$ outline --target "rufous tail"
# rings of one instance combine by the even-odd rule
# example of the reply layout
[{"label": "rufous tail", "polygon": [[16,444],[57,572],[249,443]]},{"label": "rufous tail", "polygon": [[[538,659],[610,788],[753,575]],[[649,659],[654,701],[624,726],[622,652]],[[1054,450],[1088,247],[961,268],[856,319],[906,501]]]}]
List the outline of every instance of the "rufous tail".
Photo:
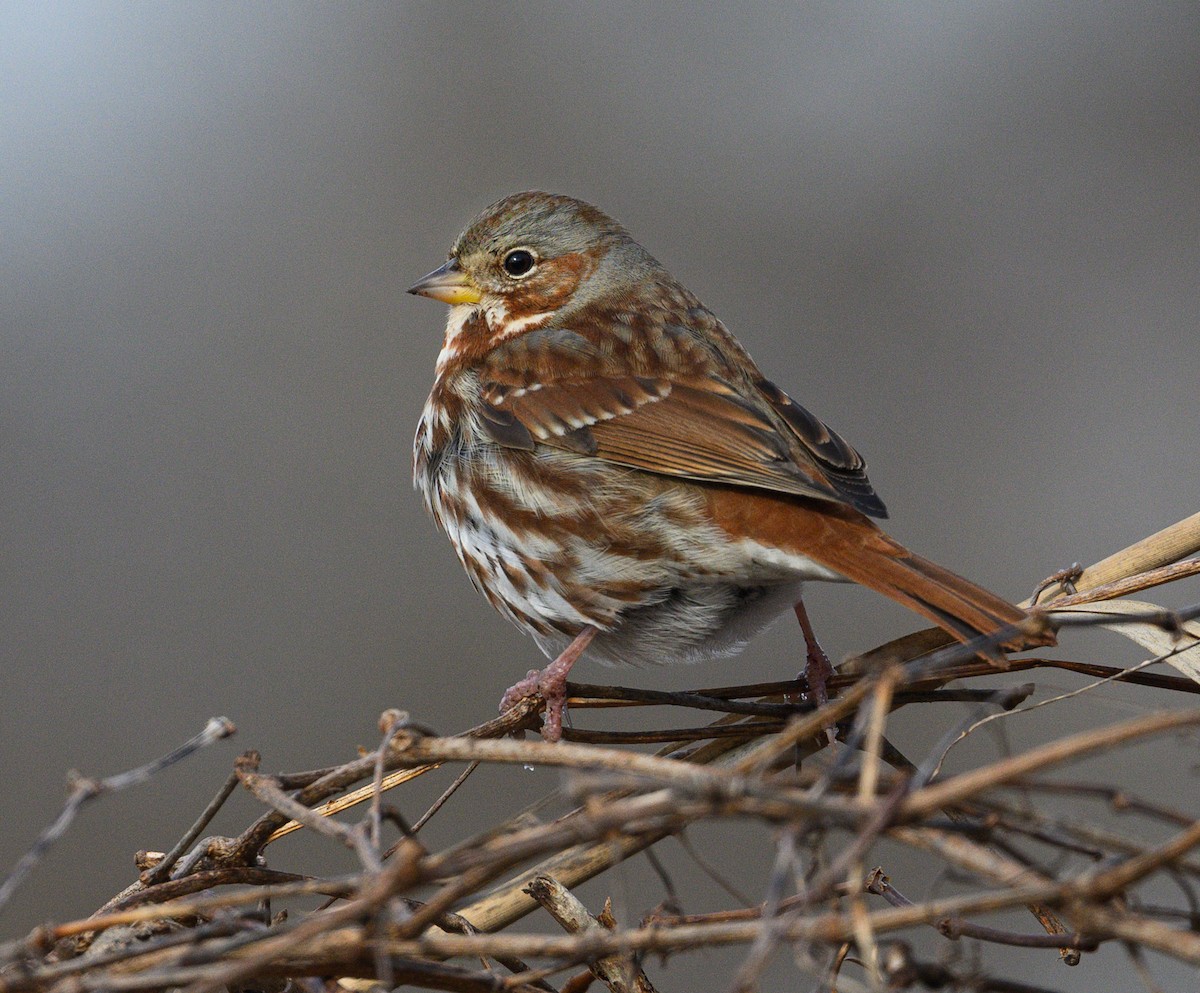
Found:
[{"label": "rufous tail", "polygon": [[877,591],[927,618],[960,641],[967,642],[1019,626],[1022,630],[1012,631],[998,647],[1012,652],[1056,642],[1052,632],[1027,624],[1029,613],[1021,608],[941,566],[910,551],[866,519],[851,511],[845,515],[837,515],[839,526],[829,529],[826,539],[807,552],[811,557],[846,576],[850,580]]},{"label": "rufous tail", "polygon": [[1025,610],[928,560],[909,552],[903,556],[882,556],[830,565],[854,581],[875,590],[924,616],[963,643],[982,636],[991,636],[1007,628],[1023,626],[1021,631],[1011,631],[998,648],[1009,651],[1017,651],[1054,643],[1053,633],[1032,629],[1023,623],[1030,617]]},{"label": "rufous tail", "polygon": [[1031,616],[1023,609],[940,566],[909,551],[860,512],[844,505],[720,487],[705,488],[712,519],[728,532],[804,556],[894,600],[925,617],[964,643],[1021,625],[1024,630],[1011,632],[999,647],[1011,651],[1055,643],[1052,631],[1027,623]]}]

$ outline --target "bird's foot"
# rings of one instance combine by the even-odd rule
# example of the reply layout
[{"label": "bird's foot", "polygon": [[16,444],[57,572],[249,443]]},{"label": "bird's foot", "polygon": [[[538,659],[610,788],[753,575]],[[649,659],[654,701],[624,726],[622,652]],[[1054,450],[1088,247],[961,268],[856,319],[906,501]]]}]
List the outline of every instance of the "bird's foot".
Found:
[{"label": "bird's foot", "polygon": [[563,716],[567,697],[566,690],[566,671],[554,672],[554,662],[542,670],[530,670],[525,677],[505,691],[499,706],[500,713],[504,713],[528,697],[540,697],[545,703],[545,712],[541,734],[546,742],[556,742],[562,738]]},{"label": "bird's foot", "polygon": [[806,643],[806,666],[802,675],[807,688],[804,695],[805,699],[819,707],[828,702],[827,682],[835,672],[827,655],[819,643],[807,614],[803,601],[799,599],[793,608],[801,629]]},{"label": "bird's foot", "polygon": [[807,687],[805,698],[819,707],[828,702],[829,698],[827,687],[828,681],[835,674],[832,664],[824,650],[814,641],[809,647],[806,658],[806,664],[802,676]]},{"label": "bird's foot", "polygon": [[584,650],[596,635],[597,630],[589,625],[583,629],[555,660],[541,670],[530,670],[525,677],[507,690],[503,696],[499,708],[503,714],[523,699],[532,696],[541,697],[545,702],[545,713],[541,733],[544,740],[553,743],[562,738],[563,716],[567,697],[566,690],[567,675]]},{"label": "bird's foot", "polygon": [[[835,672],[827,655],[818,642],[802,600],[798,600],[794,607],[794,611],[801,627],[806,642],[806,663],[804,671],[799,678],[803,680],[806,688],[803,694],[803,699],[819,708],[829,701],[827,684]],[[834,724],[825,729],[827,743],[832,745],[836,739],[837,729]]]}]

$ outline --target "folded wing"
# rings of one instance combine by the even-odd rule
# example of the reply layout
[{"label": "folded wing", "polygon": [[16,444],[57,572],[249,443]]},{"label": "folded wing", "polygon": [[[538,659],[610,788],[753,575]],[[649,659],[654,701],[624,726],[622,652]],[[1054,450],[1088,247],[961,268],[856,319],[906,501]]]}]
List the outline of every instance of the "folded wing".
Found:
[{"label": "folded wing", "polygon": [[[556,346],[552,338],[543,335],[541,350],[524,343],[518,355],[536,366],[539,375],[527,378],[511,366],[497,367],[482,382],[485,426],[495,441],[509,447],[533,449],[538,443],[646,471],[696,480],[749,487],[846,504],[866,514],[883,518],[887,512],[867,479],[865,462],[847,442],[766,379],[742,388],[715,374],[662,377],[591,372],[580,359],[580,348],[573,334],[571,359],[558,365],[548,356],[533,353]],[[556,364],[562,378],[549,378]]]}]

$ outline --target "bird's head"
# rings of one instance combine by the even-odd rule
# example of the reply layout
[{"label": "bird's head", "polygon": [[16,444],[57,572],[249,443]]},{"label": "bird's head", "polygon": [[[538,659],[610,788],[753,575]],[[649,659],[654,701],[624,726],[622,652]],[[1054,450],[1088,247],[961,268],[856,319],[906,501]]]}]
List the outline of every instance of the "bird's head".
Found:
[{"label": "bird's head", "polygon": [[446,263],[417,282],[408,291],[453,305],[468,305],[484,310],[493,320],[522,327],[567,321],[577,310],[601,299],[610,301],[635,294],[649,275],[663,273],[661,267],[616,222],[594,206],[569,197],[539,192],[523,192],[504,198],[482,211],[458,238]]}]

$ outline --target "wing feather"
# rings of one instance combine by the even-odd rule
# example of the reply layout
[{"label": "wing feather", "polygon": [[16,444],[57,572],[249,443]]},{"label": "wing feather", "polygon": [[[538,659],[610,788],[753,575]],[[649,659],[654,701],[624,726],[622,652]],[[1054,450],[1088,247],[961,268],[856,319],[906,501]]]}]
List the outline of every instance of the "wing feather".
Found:
[{"label": "wing feather", "polygon": [[[871,516],[886,516],[886,510],[867,480],[865,462],[849,444],[767,379],[738,385],[714,373],[693,369],[659,377],[616,373],[591,345],[585,349],[573,332],[557,331],[511,349],[482,376],[483,423],[491,438],[503,446],[528,449],[541,444],[647,471],[698,480],[757,488],[847,504]],[[570,360],[555,364],[552,353],[566,334]],[[549,378],[548,373],[557,367],[562,378]]]}]

